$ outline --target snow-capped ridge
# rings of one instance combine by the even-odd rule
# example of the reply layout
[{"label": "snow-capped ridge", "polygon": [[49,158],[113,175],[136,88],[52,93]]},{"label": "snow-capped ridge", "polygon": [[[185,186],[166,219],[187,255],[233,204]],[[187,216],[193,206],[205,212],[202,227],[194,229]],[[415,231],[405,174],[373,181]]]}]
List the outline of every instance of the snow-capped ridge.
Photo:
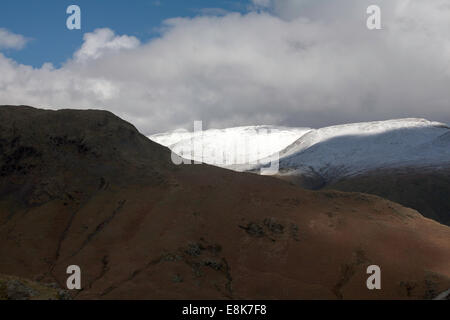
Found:
[{"label": "snow-capped ridge", "polygon": [[180,131],[154,135],[149,138],[168,147],[175,153],[180,155],[184,158],[241,171],[259,169],[273,162],[274,157],[279,159],[279,169],[281,175],[306,175],[319,176],[326,180],[335,179],[348,175],[352,175],[379,168],[391,167],[450,166],[450,127],[446,124],[419,118],[406,118],[381,121],[364,122],[331,126],[318,129],[280,127],[267,125],[255,126],[247,126],[223,129],[211,129],[199,132]]},{"label": "snow-capped ridge", "polygon": [[402,119],[397,119],[382,121],[363,122],[331,126],[318,129],[313,129],[304,135],[292,144],[288,146],[279,153],[280,157],[286,157],[292,154],[305,150],[314,145],[332,138],[343,136],[356,136],[373,135],[400,129],[405,128],[414,128],[433,127],[450,129],[447,125],[443,123],[431,121],[420,118],[404,118]]},{"label": "snow-capped ridge", "polygon": [[350,124],[328,127],[310,131],[279,153],[280,158],[279,162],[280,170],[285,174],[294,175],[311,172],[317,173],[326,179],[336,179],[343,176],[355,174],[378,168],[391,167],[402,167],[439,166],[443,164],[450,164],[450,129],[446,124],[423,119],[410,118]]},{"label": "snow-capped ridge", "polygon": [[152,140],[168,147],[175,153],[184,158],[219,166],[226,167],[238,164],[250,163],[257,164],[258,160],[269,156],[273,153],[281,150],[312,129],[308,128],[296,128],[268,125],[257,125],[255,126],[245,126],[222,129],[212,129],[196,132],[181,131],[155,135],[148,137]]}]

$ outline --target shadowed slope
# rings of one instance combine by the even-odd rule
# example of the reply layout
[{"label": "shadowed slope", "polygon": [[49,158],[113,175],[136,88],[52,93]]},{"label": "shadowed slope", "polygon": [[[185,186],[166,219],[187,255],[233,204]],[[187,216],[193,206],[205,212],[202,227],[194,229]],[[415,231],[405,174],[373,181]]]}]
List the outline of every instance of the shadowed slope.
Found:
[{"label": "shadowed slope", "polygon": [[342,179],[327,186],[326,189],[333,189],[351,192],[362,192],[377,195],[390,200],[419,211],[423,215],[446,225],[450,225],[450,200],[448,196],[450,193],[450,169],[431,170],[426,168],[417,169],[413,168],[400,168],[395,170],[378,170],[355,176]]}]

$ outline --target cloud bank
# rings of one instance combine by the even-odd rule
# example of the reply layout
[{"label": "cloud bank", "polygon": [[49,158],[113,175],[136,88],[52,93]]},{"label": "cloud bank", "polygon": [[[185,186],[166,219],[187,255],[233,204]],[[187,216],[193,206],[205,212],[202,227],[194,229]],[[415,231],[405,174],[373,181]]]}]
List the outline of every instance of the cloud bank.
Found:
[{"label": "cloud bank", "polygon": [[382,30],[370,31],[366,28],[366,8],[374,1],[358,0],[326,1],[322,0],[254,0],[254,9],[247,14],[201,15],[194,18],[176,18],[165,21],[160,37],[143,44],[135,37],[119,35],[108,29],[99,29],[84,36],[84,45],[60,68],[56,69],[49,63],[37,69],[16,63],[0,53],[0,104],[23,104],[51,108],[96,108],[109,110],[135,124],[143,133],[148,134],[179,128],[192,129],[193,120],[203,120],[205,128],[258,124],[268,124],[319,127],[333,124],[404,117],[422,117],[443,122],[450,122],[450,6],[447,0],[410,1],[406,0],[376,0],[382,11]]}]

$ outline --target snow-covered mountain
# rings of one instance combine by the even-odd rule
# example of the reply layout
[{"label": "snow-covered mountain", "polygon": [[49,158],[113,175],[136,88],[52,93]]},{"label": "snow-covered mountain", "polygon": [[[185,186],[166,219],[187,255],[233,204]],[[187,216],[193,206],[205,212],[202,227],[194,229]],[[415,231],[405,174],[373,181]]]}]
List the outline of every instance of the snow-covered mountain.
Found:
[{"label": "snow-covered mountain", "polygon": [[[261,174],[267,174],[262,167],[273,167],[274,159],[278,157],[278,171],[276,176],[307,189],[318,189],[327,188],[344,191],[368,193],[376,195],[415,209],[428,218],[450,226],[450,199],[446,196],[450,190],[450,128],[446,124],[420,119],[400,119],[394,120],[348,124],[315,129],[270,127],[272,126],[231,128],[222,130],[209,130],[203,133],[203,140],[198,133],[173,133],[157,135],[149,138],[170,147],[176,154],[184,150],[184,157],[192,159],[192,150],[203,150],[204,162],[239,171],[249,171]],[[251,161],[258,161],[258,164],[248,163],[245,158]],[[247,145],[259,148],[238,148]],[[195,160],[200,160],[201,156],[196,156]]]},{"label": "snow-covered mountain", "polygon": [[199,132],[195,132],[177,131],[149,136],[151,140],[168,147],[177,154],[189,159],[223,167],[227,167],[232,165],[253,163],[285,148],[297,140],[303,135],[312,129],[306,128],[295,128],[271,126],[248,126],[223,129],[212,129]]},{"label": "snow-covered mountain", "polygon": [[214,129],[198,133],[176,132],[155,135],[148,138],[168,147],[176,153],[186,158],[240,171],[256,170],[267,164],[278,154],[280,175],[289,176],[315,176],[329,182],[345,176],[349,176],[381,168],[414,167],[450,167],[450,129],[446,124],[423,119],[409,118],[392,120],[347,124],[327,127],[319,129],[278,127],[272,126],[257,126],[241,127],[218,130]]},{"label": "snow-covered mountain", "polygon": [[309,131],[304,135],[279,153],[280,160],[279,164],[281,175],[287,175],[316,174],[329,181],[348,175],[352,175],[380,168],[413,167],[448,166],[450,162],[450,129],[446,124],[420,119],[403,119],[350,124],[334,126]]}]

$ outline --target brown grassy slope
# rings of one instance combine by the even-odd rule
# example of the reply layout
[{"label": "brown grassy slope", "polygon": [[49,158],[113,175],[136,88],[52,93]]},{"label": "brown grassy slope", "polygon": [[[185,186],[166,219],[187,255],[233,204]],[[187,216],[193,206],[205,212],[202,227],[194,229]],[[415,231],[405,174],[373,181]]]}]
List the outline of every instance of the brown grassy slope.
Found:
[{"label": "brown grassy slope", "polygon": [[[73,263],[81,267],[83,290],[75,296],[79,299],[156,299],[238,298],[247,299],[325,299],[430,298],[450,287],[450,229],[423,217],[415,211],[377,197],[354,193],[306,191],[277,179],[233,172],[209,166],[187,165],[178,167],[171,164],[169,151],[140,135],[133,127],[107,112],[93,111],[44,111],[21,107],[0,107],[0,273],[65,284],[65,268]],[[371,264],[381,265],[382,273],[382,291],[369,291],[366,287],[366,267]]]}]

